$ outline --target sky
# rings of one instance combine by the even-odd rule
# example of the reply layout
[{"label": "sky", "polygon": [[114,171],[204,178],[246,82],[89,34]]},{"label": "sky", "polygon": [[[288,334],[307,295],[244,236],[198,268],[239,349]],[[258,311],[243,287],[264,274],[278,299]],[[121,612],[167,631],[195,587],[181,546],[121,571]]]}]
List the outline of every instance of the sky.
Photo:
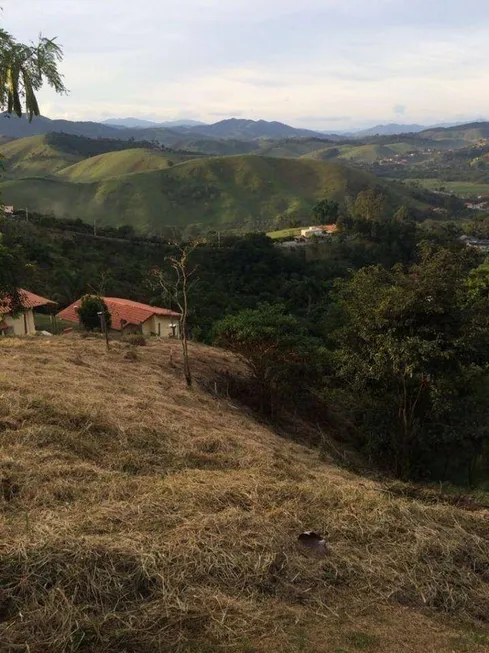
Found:
[{"label": "sky", "polygon": [[50,117],[77,120],[101,120],[111,117],[135,117],[160,121],[185,118],[213,122],[229,117],[278,120],[300,127],[336,131],[389,122],[431,124],[489,118],[489,2],[485,0],[81,0],[0,0],[2,27],[23,42],[35,39],[39,33],[57,39],[64,49],[64,60],[61,66],[70,95],[58,96],[48,89],[40,94],[42,113]]}]

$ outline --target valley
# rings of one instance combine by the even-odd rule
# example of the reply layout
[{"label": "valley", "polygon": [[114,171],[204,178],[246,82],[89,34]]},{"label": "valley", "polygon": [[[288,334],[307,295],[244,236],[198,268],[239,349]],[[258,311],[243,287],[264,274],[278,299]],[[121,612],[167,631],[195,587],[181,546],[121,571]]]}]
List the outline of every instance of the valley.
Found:
[{"label": "valley", "polygon": [[[374,186],[386,195],[392,207],[406,206],[421,216],[443,204],[433,178],[459,185],[450,187],[460,197],[483,191],[486,180],[484,171],[486,150],[481,139],[486,133],[484,124],[432,130],[411,134],[344,138],[300,130],[277,123],[232,120],[208,126],[128,128],[100,125],[93,130],[88,122],[83,131],[77,123],[61,127],[78,133],[55,132],[15,138],[5,134],[0,149],[3,165],[0,189],[6,204],[36,212],[111,226],[129,225],[140,231],[156,233],[163,227],[193,228],[194,232],[215,229],[237,232],[280,229],[309,222],[312,208],[320,199],[335,199],[343,207],[361,191]],[[56,125],[56,120],[36,125],[38,130]],[[426,179],[424,183],[411,183],[412,179]],[[24,121],[24,130],[31,131],[31,126]],[[92,136],[80,135],[84,130]]]}]

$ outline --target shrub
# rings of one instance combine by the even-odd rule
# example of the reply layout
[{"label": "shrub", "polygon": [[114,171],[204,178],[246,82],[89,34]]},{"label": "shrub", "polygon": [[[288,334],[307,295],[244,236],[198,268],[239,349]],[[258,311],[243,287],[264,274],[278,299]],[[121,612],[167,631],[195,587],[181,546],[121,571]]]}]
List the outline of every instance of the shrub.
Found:
[{"label": "shrub", "polygon": [[103,298],[97,296],[86,295],[82,299],[78,312],[81,325],[88,331],[92,331],[100,328],[100,319],[99,312],[104,311],[106,320],[107,329],[110,329],[111,325],[111,315]]},{"label": "shrub", "polygon": [[147,346],[146,345],[147,343],[145,337],[141,334],[130,334],[126,336],[125,335],[124,339],[127,343],[135,347]]}]

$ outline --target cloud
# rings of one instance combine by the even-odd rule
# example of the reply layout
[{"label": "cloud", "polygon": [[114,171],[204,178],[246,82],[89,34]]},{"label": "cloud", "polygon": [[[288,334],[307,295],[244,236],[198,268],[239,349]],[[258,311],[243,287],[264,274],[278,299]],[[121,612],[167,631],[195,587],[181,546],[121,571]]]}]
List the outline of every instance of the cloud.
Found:
[{"label": "cloud", "polygon": [[352,123],[387,119],[391,114],[404,115],[409,107],[409,118],[418,122],[449,120],[456,114],[470,115],[485,114],[489,103],[488,42],[485,24],[489,19],[489,3],[485,0],[369,0],[303,0],[298,6],[296,0],[183,0],[176,2],[116,0],[4,0],[3,25],[22,40],[33,39],[40,30],[47,36],[57,35],[66,50],[63,71],[71,96],[59,99],[49,89],[41,94],[45,114],[48,106],[55,115],[90,118],[150,115],[162,120],[191,114],[205,120],[232,115],[284,120],[306,126],[335,124],[339,129]]}]

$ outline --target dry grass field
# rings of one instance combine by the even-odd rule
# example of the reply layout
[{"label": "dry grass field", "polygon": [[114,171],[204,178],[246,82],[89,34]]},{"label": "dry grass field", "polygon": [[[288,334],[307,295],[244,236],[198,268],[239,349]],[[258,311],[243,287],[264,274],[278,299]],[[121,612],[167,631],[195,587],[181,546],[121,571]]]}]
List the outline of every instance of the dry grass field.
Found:
[{"label": "dry grass field", "polygon": [[[314,451],[280,436],[235,403],[204,390],[215,369],[232,368],[236,362],[224,352],[201,346],[191,348],[197,384],[188,391],[182,379],[178,348],[174,345],[174,366],[170,365],[171,342],[152,343],[135,349],[116,341],[108,354],[99,338],[64,337],[0,340],[0,652],[5,653],[209,653],[220,650],[241,653],[353,653],[361,650],[374,653],[489,652],[489,513],[390,493],[387,483],[361,477],[340,468]],[[324,555],[301,547],[296,538],[305,529],[315,529],[328,541]]]}]

